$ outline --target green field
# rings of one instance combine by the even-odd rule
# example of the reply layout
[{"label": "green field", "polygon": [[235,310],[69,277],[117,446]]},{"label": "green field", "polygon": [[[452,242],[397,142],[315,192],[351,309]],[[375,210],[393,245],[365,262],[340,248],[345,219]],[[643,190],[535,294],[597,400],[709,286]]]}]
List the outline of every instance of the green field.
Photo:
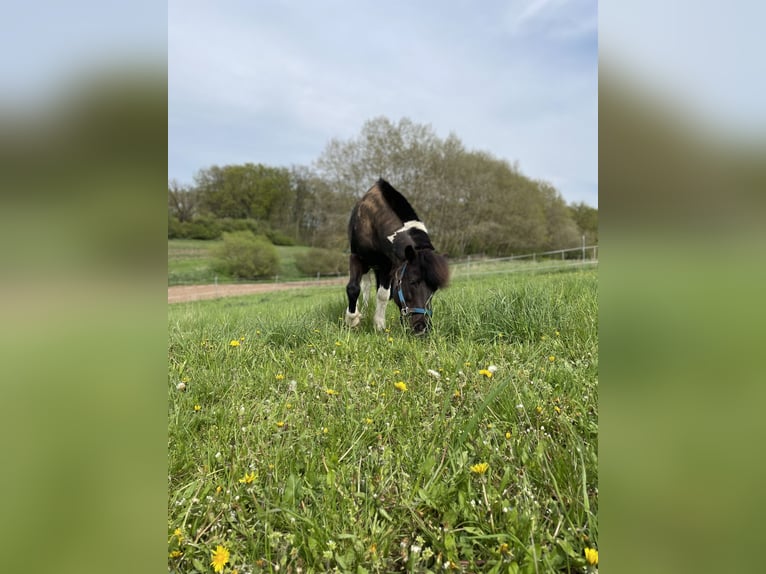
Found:
[{"label": "green field", "polygon": [[399,325],[393,303],[388,308],[388,333],[374,333],[368,311],[359,329],[351,332],[341,324],[346,304],[343,288],[316,288],[169,306],[168,565],[173,572],[211,572],[215,549],[225,572],[580,572],[589,569],[584,550],[598,547],[597,507],[598,371],[597,270],[577,270],[557,273],[515,274],[460,278],[434,298],[434,329],[425,339],[411,336]]},{"label": "green field", "polygon": [[[233,277],[217,272],[213,269],[213,260],[212,251],[221,241],[215,240],[172,239],[168,241],[168,285],[227,283],[237,282]],[[295,256],[310,249],[303,246],[276,246],[280,261],[279,280],[288,281],[304,278],[295,265]],[[268,281],[274,281],[274,277],[270,277]]]}]

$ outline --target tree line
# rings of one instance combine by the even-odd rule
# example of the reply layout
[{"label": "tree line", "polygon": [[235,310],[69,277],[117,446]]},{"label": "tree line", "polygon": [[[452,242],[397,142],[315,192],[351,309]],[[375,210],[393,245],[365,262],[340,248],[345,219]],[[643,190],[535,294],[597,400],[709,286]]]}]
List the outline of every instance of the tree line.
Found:
[{"label": "tree line", "polygon": [[455,134],[440,139],[430,126],[415,123],[404,117],[397,124],[384,117],[367,120],[358,136],[345,141],[332,139],[312,166],[277,167],[251,163],[210,167],[198,170],[191,185],[168,182],[168,237],[216,238],[226,231],[248,230],[267,236],[274,244],[300,244],[339,250],[347,249],[346,227],[353,203],[381,176],[405,195],[427,225],[437,248],[453,257],[474,254],[499,256],[580,246],[583,234],[588,245],[598,242],[598,210],[583,203],[567,204],[552,184],[527,177],[515,166],[486,152],[467,150]]}]

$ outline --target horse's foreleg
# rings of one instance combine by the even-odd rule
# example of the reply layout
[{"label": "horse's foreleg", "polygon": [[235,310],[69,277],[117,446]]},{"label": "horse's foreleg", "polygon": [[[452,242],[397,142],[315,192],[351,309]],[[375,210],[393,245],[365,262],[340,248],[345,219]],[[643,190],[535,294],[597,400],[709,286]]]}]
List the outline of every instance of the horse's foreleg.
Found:
[{"label": "horse's foreleg", "polygon": [[357,255],[351,254],[349,261],[349,270],[350,278],[346,288],[348,300],[348,306],[345,316],[345,321],[348,326],[353,328],[359,325],[361,321],[361,313],[357,308],[357,303],[361,289],[360,288],[360,281],[366,270],[364,265]]},{"label": "horse's foreleg", "polygon": [[385,319],[386,307],[391,295],[390,290],[390,270],[382,269],[377,269],[376,274],[377,291],[376,296],[376,308],[374,316],[374,325],[377,330],[385,330]]}]

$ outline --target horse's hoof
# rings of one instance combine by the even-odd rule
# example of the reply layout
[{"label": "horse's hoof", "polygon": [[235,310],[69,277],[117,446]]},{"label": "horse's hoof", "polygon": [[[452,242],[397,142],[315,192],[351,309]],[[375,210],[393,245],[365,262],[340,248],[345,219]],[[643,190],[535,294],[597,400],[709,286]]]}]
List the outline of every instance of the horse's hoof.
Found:
[{"label": "horse's hoof", "polygon": [[360,314],[362,313],[358,311],[354,313],[350,313],[347,308],[345,317],[345,321],[348,327],[352,328],[356,327],[360,324],[362,315]]}]

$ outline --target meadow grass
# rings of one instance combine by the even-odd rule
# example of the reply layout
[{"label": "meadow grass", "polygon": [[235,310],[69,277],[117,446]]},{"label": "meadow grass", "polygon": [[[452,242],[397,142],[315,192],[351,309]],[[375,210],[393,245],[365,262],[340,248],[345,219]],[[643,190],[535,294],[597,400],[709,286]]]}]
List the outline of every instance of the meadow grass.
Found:
[{"label": "meadow grass", "polygon": [[[168,285],[202,284],[223,283],[232,283],[240,280],[214,269],[214,260],[213,251],[215,247],[221,244],[220,240],[169,239],[168,244]],[[303,246],[275,246],[279,257],[279,267],[277,276],[280,281],[288,281],[306,278],[295,265],[296,256],[305,252],[311,248]],[[270,282],[274,281],[275,276],[264,279]]]},{"label": "meadow grass", "polygon": [[323,287],[169,306],[168,566],[174,572],[211,572],[211,554],[220,544],[231,553],[223,572],[444,572],[571,572],[592,569],[584,557],[585,548],[598,548],[597,423],[597,270],[544,274],[518,274],[459,279],[434,298],[434,327],[426,338],[413,337],[399,324],[394,304],[388,305],[388,332],[374,333],[368,309],[361,326],[352,332],[342,324],[346,305],[344,289]]}]

